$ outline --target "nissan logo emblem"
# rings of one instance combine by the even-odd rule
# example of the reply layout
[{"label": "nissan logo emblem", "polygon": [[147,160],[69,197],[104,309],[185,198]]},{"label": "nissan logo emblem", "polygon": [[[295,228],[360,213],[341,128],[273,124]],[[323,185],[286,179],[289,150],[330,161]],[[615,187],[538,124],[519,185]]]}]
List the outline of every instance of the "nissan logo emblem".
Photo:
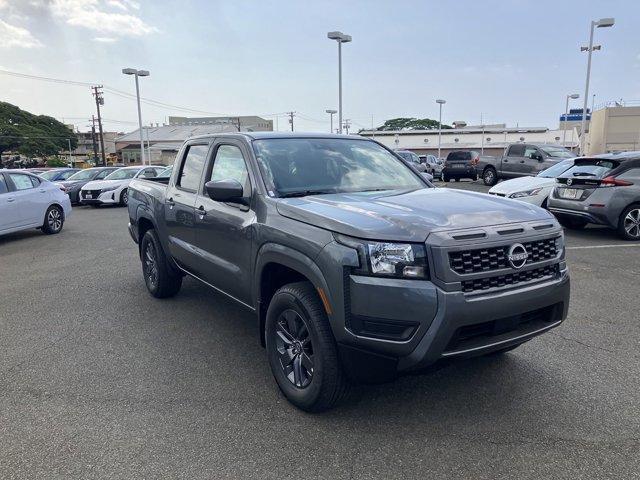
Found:
[{"label": "nissan logo emblem", "polygon": [[573,182],[573,180],[569,178],[566,183],[569,186],[571,186]]},{"label": "nissan logo emblem", "polygon": [[526,263],[527,259],[529,255],[527,251],[523,245],[519,243],[511,245],[508,251],[507,258],[511,267],[515,269],[519,269],[523,267]]}]

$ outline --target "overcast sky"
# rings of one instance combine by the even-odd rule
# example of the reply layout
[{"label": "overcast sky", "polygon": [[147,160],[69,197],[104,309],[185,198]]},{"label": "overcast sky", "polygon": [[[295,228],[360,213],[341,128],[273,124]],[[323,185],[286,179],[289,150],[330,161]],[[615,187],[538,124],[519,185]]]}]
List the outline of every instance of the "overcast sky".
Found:
[{"label": "overcast sky", "polygon": [[[611,15],[617,20],[614,28],[596,29],[596,41],[603,49],[594,53],[591,93],[597,94],[596,103],[619,99],[640,101],[640,1],[457,0],[453,1],[297,1],[31,0],[0,0],[0,70],[85,82],[96,82],[133,94],[133,79],[120,73],[123,66],[150,70],[151,76],[140,81],[143,98],[214,113],[268,116],[296,110],[296,130],[329,131],[327,108],[337,108],[337,44],[325,38],[329,30],[340,30],[353,36],[353,42],[343,47],[345,118],[351,118],[356,129],[380,124],[386,119],[400,116],[437,117],[436,97],[447,99],[442,121],[464,120],[471,123],[502,123],[510,125],[556,127],[567,93],[583,93],[587,57],[578,48],[588,42],[589,21]],[[88,87],[29,80],[0,74],[0,99],[38,114],[48,114],[84,128],[95,107]],[[103,113],[107,130],[133,131],[137,121],[135,101],[106,91]],[[198,116],[199,114],[144,104],[143,123],[162,122],[170,115]],[[277,119],[280,130],[288,128],[284,115]]]}]

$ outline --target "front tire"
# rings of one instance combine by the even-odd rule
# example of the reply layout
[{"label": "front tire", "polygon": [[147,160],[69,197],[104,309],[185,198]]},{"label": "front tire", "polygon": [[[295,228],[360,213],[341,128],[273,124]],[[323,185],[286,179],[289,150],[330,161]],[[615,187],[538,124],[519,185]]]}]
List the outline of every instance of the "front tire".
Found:
[{"label": "front tire", "polygon": [[163,250],[156,233],[152,228],[144,234],[140,248],[143,274],[146,286],[150,294],[157,298],[165,298],[173,296],[177,294],[181,287],[182,281],[182,276],[170,263]]},{"label": "front tire", "polygon": [[636,241],[640,240],[640,204],[632,205],[626,208],[621,215],[618,226],[618,233],[621,238],[625,240]]},{"label": "front tire", "polygon": [[348,391],[349,383],[340,365],[337,348],[323,305],[312,284],[307,281],[285,285],[274,294],[267,312],[265,326],[266,349],[272,373],[280,389],[288,400],[297,407],[307,412],[318,412],[330,409],[344,399]]},{"label": "front tire", "polygon": [[45,218],[42,227],[42,231],[46,234],[50,235],[59,233],[62,229],[64,222],[64,213],[61,207],[55,205],[51,205],[47,210],[45,214]]},{"label": "front tire", "polygon": [[119,204],[124,207],[128,206],[128,189],[125,189],[121,192],[120,197]]}]

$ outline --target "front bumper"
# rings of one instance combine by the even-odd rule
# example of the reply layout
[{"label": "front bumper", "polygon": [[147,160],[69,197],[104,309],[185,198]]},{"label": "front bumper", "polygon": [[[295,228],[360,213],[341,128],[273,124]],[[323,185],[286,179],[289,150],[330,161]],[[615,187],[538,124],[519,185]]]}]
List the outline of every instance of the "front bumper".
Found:
[{"label": "front bumper", "polygon": [[452,168],[446,167],[442,169],[442,176],[448,178],[476,178],[477,174],[476,168],[472,166],[461,168]]},{"label": "front bumper", "polygon": [[117,191],[113,190],[114,191],[109,191],[100,193],[96,198],[89,199],[84,197],[82,193],[79,196],[79,203],[82,205],[92,205],[115,204],[119,204],[119,195],[116,195]]},{"label": "front bumper", "polygon": [[[431,280],[426,281],[354,275],[347,266],[341,276],[326,275],[327,285],[338,285],[343,288],[331,288],[331,303],[333,307],[330,320],[339,348],[344,367],[351,377],[365,381],[379,381],[393,378],[400,373],[420,370],[444,360],[482,355],[522,343],[561,324],[567,316],[570,294],[570,281],[562,249],[553,257],[528,266],[522,270],[499,270],[499,275],[516,276],[523,272],[549,268],[543,275],[518,279],[517,283],[465,290],[443,260],[451,250],[447,245],[442,251],[432,244],[429,259],[437,262],[432,265]],[[326,246],[317,259],[321,270],[339,258],[343,264],[357,265],[357,256],[346,247],[333,243]],[[528,241],[560,237],[562,232],[555,221],[547,233],[532,237],[530,233],[546,223],[523,224]]]}]

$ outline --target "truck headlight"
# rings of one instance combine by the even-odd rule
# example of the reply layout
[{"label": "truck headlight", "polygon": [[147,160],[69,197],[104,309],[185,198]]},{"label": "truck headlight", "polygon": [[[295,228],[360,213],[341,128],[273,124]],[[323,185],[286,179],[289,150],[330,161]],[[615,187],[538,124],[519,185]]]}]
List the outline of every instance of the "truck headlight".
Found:
[{"label": "truck headlight", "polygon": [[536,195],[543,189],[541,188],[538,188],[529,190],[526,191],[516,192],[509,195],[509,198],[519,198]]},{"label": "truck headlight", "polygon": [[377,242],[352,238],[341,235],[336,235],[336,240],[340,243],[356,249],[359,255],[361,267],[357,272],[371,275],[392,277],[425,279],[429,278],[429,272],[425,246],[421,244],[406,243]]}]

